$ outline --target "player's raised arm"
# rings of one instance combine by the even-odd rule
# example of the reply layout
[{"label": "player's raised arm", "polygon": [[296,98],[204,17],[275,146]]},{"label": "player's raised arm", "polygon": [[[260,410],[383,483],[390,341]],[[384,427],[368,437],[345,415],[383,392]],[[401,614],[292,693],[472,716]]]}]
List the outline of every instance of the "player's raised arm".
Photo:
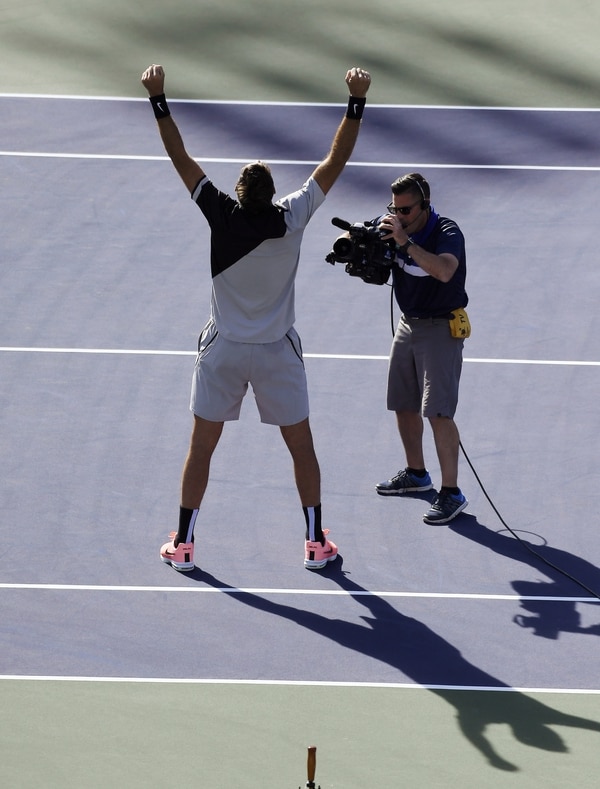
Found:
[{"label": "player's raised arm", "polygon": [[147,91],[157,120],[159,131],[164,147],[176,170],[190,193],[205,175],[199,164],[187,153],[180,133],[172,117],[166,100],[164,87],[165,73],[161,65],[152,65],[143,72],[141,80]]},{"label": "player's raised arm", "polygon": [[360,68],[354,67],[347,72],[346,80],[350,93],[346,114],[335,134],[329,153],[313,173],[315,179],[325,194],[329,191],[343,170],[353,151],[359,132],[367,92],[371,83],[371,78],[368,72]]}]

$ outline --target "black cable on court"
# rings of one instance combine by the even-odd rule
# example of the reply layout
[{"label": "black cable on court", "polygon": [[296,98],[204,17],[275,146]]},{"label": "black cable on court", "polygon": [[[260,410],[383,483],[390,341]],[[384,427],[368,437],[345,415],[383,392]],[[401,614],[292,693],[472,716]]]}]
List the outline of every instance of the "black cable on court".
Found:
[{"label": "black cable on court", "polygon": [[[506,522],[488,494],[474,466],[466,452],[461,440],[459,444],[462,453],[465,458],[480,488],[490,505],[502,524],[513,537],[530,553],[543,563],[568,579],[587,592],[593,597],[600,600],[600,594],[593,590],[584,583],[543,556],[518,535]],[[390,310],[391,318],[392,336],[395,336],[394,311],[394,289],[390,284],[391,298]]]},{"label": "black cable on court", "polygon": [[514,531],[505,521],[489,496],[460,440],[459,442],[460,448],[483,493],[502,524],[519,543],[528,551],[545,564],[554,570],[570,580],[596,598],[600,600],[600,595],[568,572],[562,569],[535,550]]}]

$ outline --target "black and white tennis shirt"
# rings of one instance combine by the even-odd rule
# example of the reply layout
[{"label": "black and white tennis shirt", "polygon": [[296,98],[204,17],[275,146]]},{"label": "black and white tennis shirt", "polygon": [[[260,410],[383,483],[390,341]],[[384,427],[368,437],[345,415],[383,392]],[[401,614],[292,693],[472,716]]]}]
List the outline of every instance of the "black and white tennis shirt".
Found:
[{"label": "black and white tennis shirt", "polygon": [[219,333],[228,340],[247,343],[271,343],[283,338],[295,322],[295,282],[303,233],[311,217],[326,198],[312,175],[301,188],[277,201],[268,211],[256,214],[244,210],[236,200],[217,189],[207,177],[202,179],[191,195],[208,221],[211,231],[210,259],[212,279],[211,316]]}]

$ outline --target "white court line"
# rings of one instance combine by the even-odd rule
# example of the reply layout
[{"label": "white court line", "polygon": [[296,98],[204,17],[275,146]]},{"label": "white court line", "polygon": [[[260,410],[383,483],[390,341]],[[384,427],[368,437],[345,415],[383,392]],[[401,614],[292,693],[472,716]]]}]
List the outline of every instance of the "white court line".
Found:
[{"label": "white court line", "polygon": [[600,694],[599,689],[533,688],[498,686],[427,685],[411,683],[353,682],[336,681],[264,680],[187,678],[166,678],[67,676],[45,675],[0,675],[0,681],[70,682],[107,683],[208,685],[224,685],[302,687],[351,688],[375,688],[392,689],[462,691],[562,694]]},{"label": "white court line", "polygon": [[[196,356],[196,351],[157,350],[149,349],[72,348],[60,347],[42,347],[0,346],[0,352],[74,354],[139,355],[176,356]],[[464,363],[513,364],[546,365],[553,366],[600,366],[600,361],[570,360],[505,359],[499,358],[463,358]],[[304,358],[341,360],[376,361],[388,361],[389,356],[377,355],[343,354],[321,354],[303,353]]]},{"label": "white court line", "polygon": [[[439,110],[497,112],[524,112],[593,113],[600,112],[600,108],[590,107],[569,107],[502,106],[411,104],[397,104],[369,103],[369,107],[387,109],[416,109]],[[215,99],[186,99],[169,97],[169,103],[192,104],[202,105],[267,106],[303,107],[312,106],[345,108],[345,104],[337,102],[304,102],[282,101]],[[0,93],[0,98],[16,99],[37,99],[83,101],[91,102],[96,101],[118,101],[122,102],[147,103],[148,99],[144,97],[62,94],[16,93]]]},{"label": "white court line", "polygon": [[200,594],[212,594],[217,593],[235,595],[277,595],[351,597],[402,598],[512,601],[565,602],[600,603],[600,599],[592,597],[571,597],[495,594],[462,593],[410,592],[355,590],[341,590],[277,588],[213,587],[114,585],[64,584],[50,583],[0,583],[0,589],[13,590],[68,591],[183,593]]},{"label": "white court line", "polygon": [[[345,167],[385,168],[392,169],[417,169],[482,170],[572,172],[600,172],[600,166],[577,166],[486,164],[391,162],[365,162],[349,161]],[[96,160],[135,161],[145,161],[168,162],[169,158],[165,156],[153,155],[133,155],[48,152],[5,151],[0,151],[0,156],[8,157]],[[295,160],[269,159],[269,164],[281,166],[287,165],[314,167],[319,164],[320,160]],[[247,159],[238,158],[200,157],[196,160],[205,163],[238,164],[245,164]]]},{"label": "white court line", "polygon": [[197,352],[192,351],[155,350],[145,349],[115,349],[83,348],[19,347],[0,347],[0,352],[40,353],[75,354],[94,354],[137,355],[155,355],[178,356],[196,356]]}]

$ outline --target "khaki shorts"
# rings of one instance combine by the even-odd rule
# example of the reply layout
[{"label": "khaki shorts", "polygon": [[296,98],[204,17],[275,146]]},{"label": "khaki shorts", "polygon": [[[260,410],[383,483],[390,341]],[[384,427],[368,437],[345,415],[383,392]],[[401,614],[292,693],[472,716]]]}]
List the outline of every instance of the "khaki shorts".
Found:
[{"label": "khaki shorts", "polygon": [[309,414],[308,392],[300,339],[293,327],[285,337],[274,343],[258,344],[233,342],[220,336],[211,320],[204,329],[199,341],[199,349],[192,382],[190,409],[197,416],[214,422],[233,421],[239,419],[241,404],[251,384],[262,423],[282,426],[293,425],[306,419]]},{"label": "khaki shorts", "polygon": [[388,377],[387,408],[393,411],[419,411],[424,418],[443,417],[453,418],[457,408],[459,387],[462,365],[463,339],[451,337],[448,319],[415,319],[402,316],[397,328],[390,354]]}]

